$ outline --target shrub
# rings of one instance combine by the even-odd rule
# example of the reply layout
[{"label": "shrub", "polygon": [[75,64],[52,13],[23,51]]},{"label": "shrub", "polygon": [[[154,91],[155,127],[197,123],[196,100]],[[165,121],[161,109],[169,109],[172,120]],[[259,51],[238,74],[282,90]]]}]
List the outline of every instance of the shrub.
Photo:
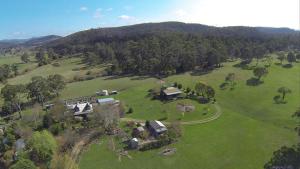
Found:
[{"label": "shrub", "polygon": [[277,104],[280,104],[285,102],[283,101],[281,96],[279,95],[277,95],[273,97],[274,102]]},{"label": "shrub", "polygon": [[60,63],[56,62],[51,65],[55,67],[60,67]]},{"label": "shrub", "polygon": [[90,71],[87,71],[86,75],[91,75],[92,73],[92,71],[88,70]]},{"label": "shrub", "polygon": [[53,135],[57,135],[61,133],[63,130],[63,128],[61,124],[59,123],[55,123],[57,124],[52,125],[49,130],[50,130],[50,131]]},{"label": "shrub", "polygon": [[130,107],[127,113],[128,114],[132,114],[133,112],[133,108]]},{"label": "shrub", "polygon": [[183,85],[182,87],[182,84],[178,84],[178,87],[177,85],[178,89],[182,89]]}]

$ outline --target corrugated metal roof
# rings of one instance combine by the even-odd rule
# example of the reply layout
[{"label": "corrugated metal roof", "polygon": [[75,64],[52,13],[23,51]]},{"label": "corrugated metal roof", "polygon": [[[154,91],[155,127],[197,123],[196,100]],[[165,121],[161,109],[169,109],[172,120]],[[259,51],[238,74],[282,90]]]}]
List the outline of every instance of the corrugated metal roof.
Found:
[{"label": "corrugated metal roof", "polygon": [[168,87],[167,89],[163,90],[164,93],[169,96],[170,95],[180,94],[183,92],[181,91],[177,88],[173,87]]},{"label": "corrugated metal roof", "polygon": [[98,103],[102,103],[114,101],[114,98],[106,98],[102,99],[98,99],[98,101],[97,99]]}]

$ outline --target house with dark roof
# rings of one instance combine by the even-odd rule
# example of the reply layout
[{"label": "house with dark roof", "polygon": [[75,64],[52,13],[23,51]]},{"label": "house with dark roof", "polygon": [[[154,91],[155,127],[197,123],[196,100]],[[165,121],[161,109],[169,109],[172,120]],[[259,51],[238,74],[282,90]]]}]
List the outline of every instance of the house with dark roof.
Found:
[{"label": "house with dark roof", "polygon": [[150,121],[149,124],[149,130],[152,136],[153,135],[155,137],[157,137],[162,134],[166,132],[167,131],[167,127],[161,122],[156,120],[154,121]]},{"label": "house with dark roof", "polygon": [[92,104],[91,104],[87,102],[88,103],[79,103],[71,105],[66,106],[68,107],[68,110],[69,108],[72,112],[73,110],[74,116],[86,115],[89,114],[93,112],[93,108]]}]

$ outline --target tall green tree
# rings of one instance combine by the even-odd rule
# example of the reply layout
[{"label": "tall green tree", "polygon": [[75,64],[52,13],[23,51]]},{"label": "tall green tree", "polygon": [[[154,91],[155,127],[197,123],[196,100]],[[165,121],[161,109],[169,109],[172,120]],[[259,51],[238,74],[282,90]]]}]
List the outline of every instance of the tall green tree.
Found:
[{"label": "tall green tree", "polygon": [[291,64],[293,64],[293,62],[296,62],[296,57],[294,53],[293,52],[289,52],[287,56],[287,61]]},{"label": "tall green tree", "polygon": [[37,52],[35,56],[36,59],[39,65],[40,66],[47,65],[49,62],[48,54],[43,50],[41,50]]},{"label": "tall green tree", "polygon": [[19,111],[21,117],[21,112],[22,110],[21,105],[25,97],[27,92],[26,87],[25,85],[5,85],[1,90],[1,94],[4,99],[4,101],[7,103],[11,103],[7,105],[13,106],[9,109]]},{"label": "tall green tree", "polygon": [[66,84],[64,80],[64,77],[58,74],[54,74],[56,75],[50,75],[47,79],[47,81],[49,86],[50,92],[56,94],[54,95],[59,96],[60,91],[61,91],[65,88]]},{"label": "tall green tree", "polygon": [[283,63],[283,62],[286,58],[285,53],[283,52],[278,52],[277,54],[277,58],[280,62],[281,66]]},{"label": "tall green tree", "polygon": [[225,80],[227,84],[228,83],[231,87],[232,88],[234,88],[235,84],[236,84],[235,79],[236,77],[235,73],[230,73],[226,76]]},{"label": "tall green tree", "polygon": [[254,76],[256,76],[257,77],[259,81],[260,81],[262,77],[266,76],[268,73],[268,72],[267,68],[263,67],[257,67],[253,70]]},{"label": "tall green tree", "polygon": [[26,63],[30,62],[29,55],[26,51],[21,57],[21,61],[24,63]]},{"label": "tall green tree", "polygon": [[57,149],[57,144],[55,139],[51,133],[45,130],[43,131],[38,131],[34,132],[32,136],[28,142],[28,144],[27,146],[29,150],[30,157],[34,162],[38,163],[47,164],[49,165],[51,161],[54,154],[56,153]]},{"label": "tall green tree", "polygon": [[51,94],[47,79],[44,78],[40,76],[35,76],[37,77],[33,77],[31,81],[27,86],[28,93],[28,97],[34,101],[39,103],[44,104],[44,102],[48,100],[51,96]]},{"label": "tall green tree", "polygon": [[198,82],[195,86],[195,90],[197,94],[204,97],[206,92],[206,87],[207,85],[201,82]]},{"label": "tall green tree", "polygon": [[278,92],[282,94],[282,100],[284,101],[287,94],[290,94],[292,92],[289,88],[285,87],[280,87],[278,90]]}]

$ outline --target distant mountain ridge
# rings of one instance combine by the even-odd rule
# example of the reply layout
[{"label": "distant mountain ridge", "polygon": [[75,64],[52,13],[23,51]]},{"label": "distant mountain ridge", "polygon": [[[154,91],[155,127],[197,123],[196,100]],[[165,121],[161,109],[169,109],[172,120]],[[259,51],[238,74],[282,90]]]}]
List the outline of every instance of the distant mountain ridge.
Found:
[{"label": "distant mountain ridge", "polygon": [[55,35],[47,35],[49,36],[44,36],[40,37],[25,39],[14,39],[0,40],[0,49],[2,48],[6,48],[23,47],[33,47],[40,46],[46,43],[48,43],[52,41],[57,40],[63,37]]}]

